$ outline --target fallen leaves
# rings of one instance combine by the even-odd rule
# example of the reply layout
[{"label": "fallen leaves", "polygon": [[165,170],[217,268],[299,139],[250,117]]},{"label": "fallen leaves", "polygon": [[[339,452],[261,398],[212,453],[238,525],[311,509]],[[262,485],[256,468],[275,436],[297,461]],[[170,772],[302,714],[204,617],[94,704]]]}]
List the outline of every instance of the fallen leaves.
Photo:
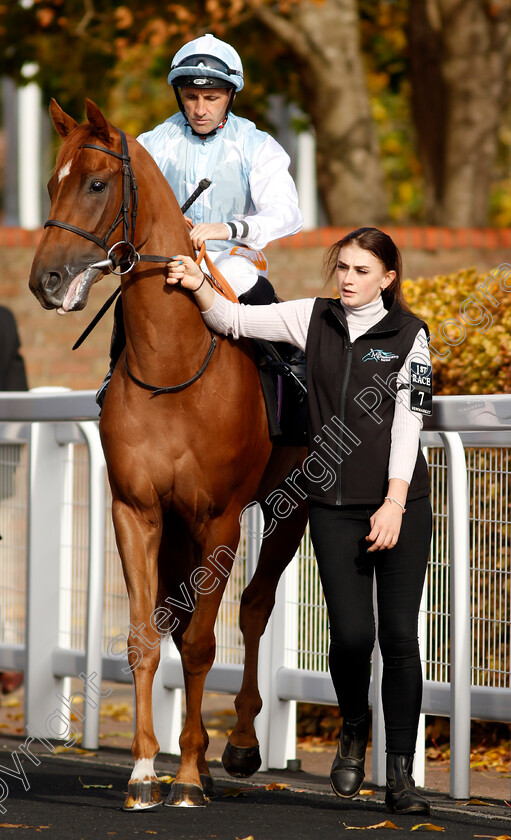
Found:
[{"label": "fallen leaves", "polygon": [[158,780],[160,783],[167,784],[171,784],[174,782],[175,778],[170,775],[166,774],[167,775],[158,776]]},{"label": "fallen leaves", "polygon": [[223,797],[230,797],[237,798],[235,797],[246,796],[241,788],[237,787],[238,788],[225,788],[222,793]]},{"label": "fallen leaves", "polygon": [[96,756],[96,753],[82,748],[76,747],[67,747],[63,745],[59,745],[52,750],[53,755],[65,753],[90,756]]},{"label": "fallen leaves", "polygon": [[2,699],[0,703],[1,707],[16,707],[21,705],[20,700],[16,698],[12,697],[7,699]]},{"label": "fallen leaves", "polygon": [[102,704],[100,711],[100,718],[110,718],[122,722],[131,722],[133,719],[133,711],[131,706],[127,703],[111,703],[107,704]]},{"label": "fallen leaves", "polygon": [[480,772],[492,770],[500,774],[509,774],[511,769],[510,764],[510,743],[508,741],[489,748],[483,744],[476,748],[471,750],[470,759],[470,768]]},{"label": "fallen leaves", "polygon": [[472,805],[490,807],[495,807],[494,803],[493,803],[475,798],[472,798],[467,801],[461,804],[468,805]]},{"label": "fallen leaves", "polygon": [[399,830],[399,827],[389,820],[386,820],[377,824],[365,826],[350,826],[343,822],[343,826],[348,830],[359,830],[382,829],[394,829]]},{"label": "fallen leaves", "polygon": [[25,824],[20,824],[0,823],[0,828],[11,828],[18,829],[16,828],[30,829],[34,830],[38,832],[45,829],[49,829],[52,825],[44,825],[36,826]]},{"label": "fallen leaves", "polygon": [[86,784],[82,781],[81,777],[77,777],[80,783],[84,789],[112,789],[113,785],[111,784],[106,785],[100,784]]},{"label": "fallen leaves", "polygon": [[310,753],[314,753],[331,752],[334,746],[331,741],[326,741],[319,737],[309,737],[311,738],[304,739],[298,738],[297,745],[298,748]]},{"label": "fallen leaves", "polygon": [[[386,821],[376,824],[364,826],[350,826],[343,822],[343,826],[348,830],[360,830],[383,829],[388,829],[401,830],[401,827],[390,821],[386,819]],[[413,826],[409,831],[436,831],[441,832],[445,831],[444,827],[429,823],[421,823]]]},{"label": "fallen leaves", "polygon": [[478,834],[473,836],[476,838],[491,838],[491,840],[511,840],[511,836],[506,834],[504,835],[480,835]]}]

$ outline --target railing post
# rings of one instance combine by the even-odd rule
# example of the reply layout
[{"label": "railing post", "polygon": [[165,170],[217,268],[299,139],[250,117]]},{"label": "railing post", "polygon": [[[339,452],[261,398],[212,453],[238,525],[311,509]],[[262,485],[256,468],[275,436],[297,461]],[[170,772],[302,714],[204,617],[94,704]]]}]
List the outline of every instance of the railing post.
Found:
[{"label": "railing post", "polygon": [[[419,719],[416,743],[416,748],[413,767],[413,774],[417,786],[421,787],[425,787],[425,714],[421,712]],[[421,663],[422,670],[426,659],[427,620],[426,605],[426,586],[424,586],[421,599],[418,624],[418,633]]]},{"label": "railing post", "polygon": [[179,739],[182,727],[182,689],[169,689],[164,686],[162,675],[162,663],[164,659],[169,658],[180,660],[179,652],[170,636],[166,636],[161,639],[160,648],[160,662],[153,681],[152,703],[155,734],[162,752],[176,755],[180,754]]},{"label": "railing post", "polygon": [[[372,781],[379,786],[385,785],[386,780],[385,728],[381,692],[381,686],[383,663],[379,643],[376,637],[372,658],[371,700],[372,712]],[[373,601],[376,624],[378,627],[377,614],[376,581],[373,585]]]},{"label": "railing post", "polygon": [[451,740],[450,796],[457,799],[469,799],[470,792],[471,655],[470,568],[469,515],[468,484],[464,447],[460,435],[455,432],[439,432],[445,446],[448,482],[451,627],[450,631],[451,645],[451,718],[450,722]]},{"label": "railing post", "polygon": [[29,478],[28,554],[27,565],[25,700],[25,725],[27,733],[39,737],[73,740],[72,727],[69,717],[69,707],[66,702],[68,678],[53,675],[52,654],[59,642],[61,547],[61,524],[64,508],[63,503],[67,447],[59,445],[56,438],[56,427],[54,423],[33,423],[30,437]]},{"label": "railing post", "polygon": [[298,581],[299,567],[298,554],[294,559],[286,569],[279,582],[276,594],[275,606],[273,611],[272,646],[271,657],[268,727],[268,765],[272,768],[286,768],[288,761],[296,758],[296,701],[283,700],[278,697],[276,686],[278,670],[282,667],[298,668],[297,642],[298,638]]},{"label": "railing post", "polygon": [[100,704],[97,691],[91,687],[94,683],[99,687],[101,683],[102,671],[102,651],[105,551],[105,490],[106,468],[97,423],[89,421],[78,424],[87,443],[89,459],[89,542],[86,643],[86,666],[84,683],[85,703],[85,717],[83,725],[82,744],[85,749],[97,749],[99,744],[99,724]]}]

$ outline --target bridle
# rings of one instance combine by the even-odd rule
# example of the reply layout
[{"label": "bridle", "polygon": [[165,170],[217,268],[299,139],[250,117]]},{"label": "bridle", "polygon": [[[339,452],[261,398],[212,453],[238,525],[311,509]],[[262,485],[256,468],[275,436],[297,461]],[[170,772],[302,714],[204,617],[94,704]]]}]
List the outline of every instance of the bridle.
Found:
[{"label": "bridle", "polygon": [[[122,130],[118,129],[121,141],[121,153],[96,144],[83,144],[82,148],[99,150],[122,161],[122,195],[121,204],[114,220],[103,239],[84,229],[56,219],[50,219],[45,222],[44,228],[52,226],[58,227],[88,239],[100,247],[106,254],[106,259],[90,264],[87,269],[106,269],[117,275],[127,274],[139,261],[154,262],[169,262],[171,258],[165,256],[140,254],[134,245],[136,221],[138,208],[138,187],[132,166],[126,136]],[[126,352],[125,363],[126,372],[136,385],[152,392],[152,396],[181,391],[199,379],[205,371],[217,345],[217,338],[209,330],[211,338],[209,349],[203,364],[194,376],[179,385],[171,386],[153,386],[135,377],[129,368]],[[121,290],[120,285],[106,302],[74,345],[74,350],[80,345],[114,301]],[[121,222],[123,226],[123,239],[108,247],[108,241]],[[183,213],[210,182],[203,181],[182,209]],[[124,253],[119,257],[116,252],[120,248],[124,248]]]},{"label": "bridle", "polygon": [[[149,257],[140,255],[133,244],[138,207],[138,187],[131,163],[126,136],[123,131],[119,130],[122,153],[94,144],[84,144],[81,148],[99,150],[122,161],[122,195],[121,204],[114,220],[103,239],[90,232],[69,223],[54,219],[50,219],[45,222],[44,227],[55,226],[79,235],[91,241],[100,247],[107,254],[107,259],[91,265],[88,268],[108,268],[112,273],[123,274],[128,273],[139,260],[149,260]],[[109,248],[108,241],[121,222],[123,226],[123,239],[117,242]],[[115,250],[125,245],[129,250],[129,255],[124,254],[120,260]],[[121,265],[128,257],[128,267],[121,271]],[[162,261],[168,258],[152,256],[152,261]]]}]

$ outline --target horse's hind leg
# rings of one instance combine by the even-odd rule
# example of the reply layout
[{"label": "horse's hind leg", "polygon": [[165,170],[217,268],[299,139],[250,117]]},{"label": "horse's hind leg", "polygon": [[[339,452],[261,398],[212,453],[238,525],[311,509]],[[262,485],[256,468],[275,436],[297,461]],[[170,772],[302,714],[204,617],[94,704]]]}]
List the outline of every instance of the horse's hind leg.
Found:
[{"label": "horse's hind leg", "polygon": [[[259,693],[257,676],[258,666],[259,644],[274,605],[276,588],[283,572],[293,557],[300,543],[307,522],[308,505],[302,502],[296,510],[285,519],[280,520],[274,531],[263,540],[257,568],[252,580],[243,593],[240,608],[240,627],[243,634],[245,646],[245,662],[242,685],[235,701],[237,713],[237,722],[229,738],[222,757],[223,766],[231,776],[248,777],[258,770],[261,763],[258,742],[254,725],[255,718],[262,708],[262,701]],[[270,516],[263,506],[266,527],[269,523]]]}]

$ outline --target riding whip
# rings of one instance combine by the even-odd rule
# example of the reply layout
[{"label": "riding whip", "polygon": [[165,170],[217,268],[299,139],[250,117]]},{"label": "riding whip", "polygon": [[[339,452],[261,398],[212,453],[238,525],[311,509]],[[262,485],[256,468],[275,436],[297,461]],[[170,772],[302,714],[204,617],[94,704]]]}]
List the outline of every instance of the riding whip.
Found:
[{"label": "riding whip", "polygon": [[209,179],[205,178],[200,181],[198,186],[187,200],[180,209],[184,213],[205,190],[210,186],[211,182]]}]

